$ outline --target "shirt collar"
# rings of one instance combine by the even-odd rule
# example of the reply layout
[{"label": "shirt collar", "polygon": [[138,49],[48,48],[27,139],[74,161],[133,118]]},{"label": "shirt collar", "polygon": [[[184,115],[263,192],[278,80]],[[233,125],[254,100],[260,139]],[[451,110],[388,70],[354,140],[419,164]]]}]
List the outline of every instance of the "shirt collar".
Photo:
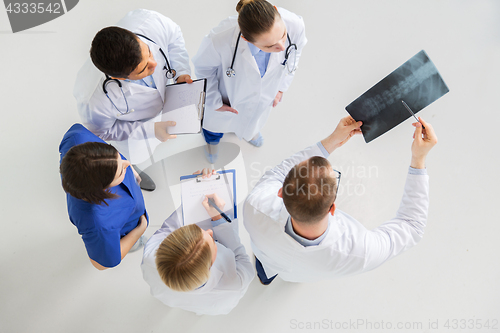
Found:
[{"label": "shirt collar", "polygon": [[290,217],[288,217],[285,227],[285,232],[289,235],[300,244],[305,247],[319,245],[323,240],[326,236],[330,228],[330,224],[329,222],[327,228],[325,231],[322,235],[317,238],[313,240],[310,240],[303,237],[297,234],[293,229],[293,228]]},{"label": "shirt collar", "polygon": [[249,42],[247,42],[251,53],[252,55],[253,56],[254,56],[261,51],[260,49],[251,43]]}]

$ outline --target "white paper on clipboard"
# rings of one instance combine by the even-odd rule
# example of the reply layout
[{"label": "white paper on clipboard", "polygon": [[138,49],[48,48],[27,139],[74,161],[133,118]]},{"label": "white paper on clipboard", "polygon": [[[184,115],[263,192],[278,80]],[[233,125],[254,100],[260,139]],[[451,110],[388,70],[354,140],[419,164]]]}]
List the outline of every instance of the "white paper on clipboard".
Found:
[{"label": "white paper on clipboard", "polygon": [[170,134],[184,134],[199,133],[201,130],[201,122],[203,118],[205,97],[206,79],[199,79],[201,80],[196,80],[189,84],[187,83],[183,83],[171,85],[167,85],[165,91],[165,103],[162,112],[162,121],[168,120],[172,120],[178,123],[179,128],[173,128],[175,132],[170,132]]},{"label": "white paper on clipboard", "polygon": [[234,216],[234,177],[225,177],[221,174],[216,174],[207,179],[200,180],[201,178],[195,177],[188,179],[181,180],[181,190],[182,206],[184,225],[198,223],[207,220],[211,218],[203,206],[202,203],[205,198],[205,195],[215,193],[224,200],[225,204],[224,208],[220,208],[227,214],[230,214]]},{"label": "white paper on clipboard", "polygon": [[162,114],[161,119],[163,121],[175,121],[176,125],[168,128],[169,135],[170,134],[199,133],[201,129],[201,124],[198,117],[198,112],[195,105],[191,104],[192,105],[185,106]]}]

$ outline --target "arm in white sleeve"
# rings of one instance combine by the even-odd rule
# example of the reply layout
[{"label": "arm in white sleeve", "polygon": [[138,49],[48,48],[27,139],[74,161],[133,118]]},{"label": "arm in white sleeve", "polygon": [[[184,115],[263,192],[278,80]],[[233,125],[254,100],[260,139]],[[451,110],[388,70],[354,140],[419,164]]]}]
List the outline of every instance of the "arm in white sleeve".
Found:
[{"label": "arm in white sleeve", "polygon": [[428,175],[420,175],[408,174],[401,203],[395,218],[366,233],[365,238],[365,244],[366,258],[364,271],[370,270],[376,268],[386,261],[409,249],[418,243],[423,236],[427,220],[429,201],[429,184]]},{"label": "arm in white sleeve", "polygon": [[211,39],[207,36],[202,41],[201,45],[197,53],[192,60],[195,67],[195,74],[198,79],[205,78],[207,79],[206,99],[206,104],[207,108],[215,110],[219,109],[223,104],[222,97],[219,91],[218,73],[218,69],[220,66],[222,61],[220,56],[213,44]]},{"label": "arm in white sleeve", "polygon": [[[299,16],[298,29],[299,27],[298,33],[294,34],[294,37],[290,36],[291,42],[297,44],[296,59],[296,69],[298,68],[299,60],[304,47],[307,43],[307,39],[305,33],[305,28],[304,23],[302,17]],[[295,71],[291,73],[287,73],[282,82],[279,91],[286,92],[291,84],[294,78]]]},{"label": "arm in white sleeve", "polygon": [[[77,104],[83,124],[93,133],[106,141],[112,140],[117,141],[121,141],[129,139],[138,140],[150,139],[155,138],[154,125],[154,121],[147,121],[155,118],[142,120],[128,121],[123,121],[119,119],[118,112],[107,98],[95,98],[89,102]],[[110,109],[113,112],[110,116]],[[143,104],[146,108],[149,106]]]},{"label": "arm in white sleeve", "polygon": [[[252,280],[254,276],[253,266],[248,255],[247,254],[245,248],[241,242],[239,237],[234,227],[229,223],[225,222],[213,227],[214,237],[219,243],[223,245],[234,253],[235,257],[236,265],[236,270],[239,277],[240,277],[242,286],[245,286],[248,282]],[[238,223],[238,220],[233,220],[232,223]]]}]

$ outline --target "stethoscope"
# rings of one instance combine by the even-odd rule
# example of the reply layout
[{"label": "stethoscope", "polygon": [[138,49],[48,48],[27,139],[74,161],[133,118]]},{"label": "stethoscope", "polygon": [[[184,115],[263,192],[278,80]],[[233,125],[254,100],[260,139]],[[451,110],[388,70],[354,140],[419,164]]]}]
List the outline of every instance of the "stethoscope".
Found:
[{"label": "stethoscope", "polygon": [[[297,48],[296,44],[291,43],[291,40],[288,33],[287,34],[287,39],[289,43],[289,45],[286,49],[285,54],[285,59],[282,64],[282,65],[287,67],[288,71],[290,74],[294,72],[295,71],[296,55]],[[241,36],[241,32],[239,32],[238,38],[237,40],[235,49],[233,54],[231,66],[226,70],[226,75],[230,78],[236,75],[236,73],[234,69],[234,64],[236,55],[238,48],[239,43]],[[292,52],[293,52],[293,63],[292,61],[288,61],[289,57]]]},{"label": "stethoscope", "polygon": [[[118,116],[128,114],[135,111],[133,110],[135,109],[129,110],[129,105],[122,88],[122,83],[117,79],[112,78],[105,73],[106,78],[103,83],[102,87],[103,91],[112,104],[119,113]],[[106,87],[110,82],[116,82],[118,85],[121,91],[126,104],[127,110],[124,112],[120,111],[115,104],[111,99],[108,94]],[[167,70],[166,75],[167,81],[173,79],[176,75],[176,70],[171,67],[165,53],[160,46],[159,50],[164,58],[166,63],[163,69]],[[145,39],[157,45],[153,40],[141,34],[136,33],[136,35]]]}]

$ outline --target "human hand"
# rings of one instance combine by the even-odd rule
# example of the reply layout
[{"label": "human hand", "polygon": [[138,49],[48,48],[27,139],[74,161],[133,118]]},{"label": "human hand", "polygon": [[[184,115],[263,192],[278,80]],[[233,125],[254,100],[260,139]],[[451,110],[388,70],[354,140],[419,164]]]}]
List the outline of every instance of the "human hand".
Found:
[{"label": "human hand", "polygon": [[133,230],[137,230],[137,232],[141,235],[144,233],[147,227],[147,219],[145,214],[143,214],[140,218],[137,227]]},{"label": "human hand", "polygon": [[283,93],[282,91],[279,91],[276,96],[273,102],[273,107],[275,107],[282,101]]},{"label": "human hand", "polygon": [[336,149],[340,147],[346,143],[351,137],[357,134],[361,134],[361,130],[362,122],[360,121],[356,122],[351,116],[347,116],[342,118],[333,133],[327,138],[322,141],[321,142],[327,151],[331,153]]},{"label": "human hand", "polygon": [[209,168],[205,168],[201,171],[199,170],[193,173],[193,175],[195,175],[202,174],[202,178],[205,179],[205,178],[209,178],[217,172],[213,168],[211,172]]},{"label": "human hand", "polygon": [[177,79],[177,83],[181,83],[186,82],[189,84],[193,82],[193,81],[190,76],[191,75],[185,74],[184,75],[180,75]]},{"label": "human hand", "polygon": [[202,204],[212,219],[214,221],[219,219],[222,218],[219,212],[213,207],[209,204],[208,199],[209,198],[211,198],[215,203],[217,207],[223,211],[225,204],[224,200],[220,198],[217,194],[208,194],[210,195],[206,195],[204,200],[203,200]]},{"label": "human hand", "polygon": [[[426,122],[419,116],[419,122],[411,123],[415,127],[415,131],[413,136],[414,140],[412,144],[411,150],[412,152],[411,167],[419,169],[425,168],[425,160],[428,153],[437,143],[438,140],[433,128],[432,125]],[[424,125],[425,129],[422,128],[422,124]]]},{"label": "human hand", "polygon": [[174,139],[178,136],[176,135],[172,135],[168,133],[168,127],[176,126],[176,122],[172,121],[163,121],[161,122],[156,122],[154,125],[154,129],[156,138],[162,142],[164,142],[170,139]]},{"label": "human hand", "polygon": [[223,104],[220,108],[215,110],[215,111],[224,112],[231,112],[237,114],[238,114],[238,111],[235,109],[230,107],[229,105]]}]

